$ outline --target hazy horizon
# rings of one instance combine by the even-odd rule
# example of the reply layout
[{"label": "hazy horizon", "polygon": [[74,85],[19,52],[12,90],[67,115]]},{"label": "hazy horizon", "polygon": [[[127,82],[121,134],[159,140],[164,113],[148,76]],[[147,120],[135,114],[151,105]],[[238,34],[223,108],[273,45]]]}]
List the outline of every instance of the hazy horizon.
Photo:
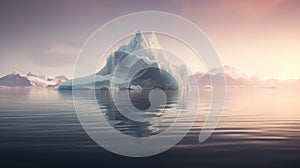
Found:
[{"label": "hazy horizon", "polygon": [[40,75],[44,74],[53,76],[63,74],[72,77],[74,63],[78,52],[85,41],[97,28],[114,18],[134,12],[150,10],[170,12],[184,17],[192,21],[205,32],[217,51],[223,65],[231,65],[237,68],[242,72],[250,76],[254,75],[260,78],[299,79],[300,75],[299,59],[300,51],[300,25],[298,17],[300,13],[298,9],[300,2],[295,0],[237,1],[233,0],[201,1],[141,1],[137,2],[111,1],[42,1],[0,1],[1,22],[1,44],[0,53],[1,57],[0,76],[3,76],[15,70],[25,73],[30,72]]}]

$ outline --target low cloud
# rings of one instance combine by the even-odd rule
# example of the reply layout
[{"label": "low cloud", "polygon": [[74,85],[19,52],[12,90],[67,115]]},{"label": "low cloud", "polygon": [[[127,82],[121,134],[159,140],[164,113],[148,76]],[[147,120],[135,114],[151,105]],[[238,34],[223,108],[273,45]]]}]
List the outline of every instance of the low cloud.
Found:
[{"label": "low cloud", "polygon": [[263,18],[268,16],[271,12],[287,0],[238,0],[220,0],[219,4],[221,9],[222,10],[226,12],[230,12],[234,14],[245,18],[246,19],[255,20],[259,20]]},{"label": "low cloud", "polygon": [[47,66],[51,66],[58,67],[63,66],[69,64],[73,64],[75,61],[77,54],[79,51],[79,47],[77,47],[73,45],[61,43],[62,44],[55,44],[47,46],[42,47],[40,50],[40,52],[35,54],[36,55],[31,58],[33,58],[35,63]]},{"label": "low cloud", "polygon": [[180,1],[178,5],[182,13],[188,16],[192,16],[194,15],[198,17],[201,16],[209,17],[210,19],[215,18],[219,19],[222,18],[231,19],[238,18],[247,21],[257,21],[269,16],[270,14],[284,3],[289,0],[227,0],[205,1],[198,1],[188,0],[186,1]]}]

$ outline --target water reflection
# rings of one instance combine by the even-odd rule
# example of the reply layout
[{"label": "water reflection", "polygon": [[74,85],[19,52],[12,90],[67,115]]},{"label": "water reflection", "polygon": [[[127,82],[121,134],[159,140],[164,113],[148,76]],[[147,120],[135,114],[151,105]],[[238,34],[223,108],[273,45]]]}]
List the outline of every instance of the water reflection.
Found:
[{"label": "water reflection", "polygon": [[162,131],[166,128],[171,124],[172,124],[177,114],[177,107],[179,102],[178,95],[178,91],[174,90],[170,90],[164,91],[167,101],[165,105],[162,101],[159,106],[155,106],[155,109],[152,108],[151,111],[147,111],[151,104],[149,100],[149,94],[150,90],[119,90],[118,95],[121,99],[126,97],[122,95],[130,95],[130,100],[124,99],[119,100],[125,102],[121,108],[127,108],[123,106],[129,106],[134,105],[138,111],[129,111],[132,113],[139,113],[140,117],[150,118],[150,121],[143,122],[135,121],[129,118],[126,114],[122,114],[118,109],[115,104],[112,98],[112,92],[107,90],[97,90],[96,93],[97,100],[99,107],[105,114],[105,116],[110,125],[119,131],[125,134],[138,137],[142,137],[149,136],[157,134]]}]

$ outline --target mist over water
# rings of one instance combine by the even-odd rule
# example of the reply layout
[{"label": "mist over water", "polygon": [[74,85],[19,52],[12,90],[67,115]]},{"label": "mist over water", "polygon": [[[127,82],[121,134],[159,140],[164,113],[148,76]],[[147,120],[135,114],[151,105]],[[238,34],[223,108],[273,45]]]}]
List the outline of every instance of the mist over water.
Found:
[{"label": "mist over water", "polygon": [[[227,88],[227,98],[224,111],[218,126],[212,136],[203,143],[198,143],[198,137],[210,107],[211,99],[211,88],[200,90],[199,115],[192,129],[181,142],[169,150],[154,156],[143,158],[128,158],[111,153],[100,147],[85,133],[78,120],[73,104],[72,92],[38,88],[0,88],[0,156],[1,164],[12,167],[17,166],[40,167],[44,165],[59,167],[71,166],[76,167],[88,166],[99,167],[118,166],[133,167],[137,165],[144,167],[162,166],[199,167],[239,166],[246,167],[298,167],[300,152],[300,103],[300,88],[281,88],[273,89],[251,88]],[[109,91],[105,90],[96,92],[99,107],[109,123],[119,131],[127,135],[141,137],[155,135],[169,126],[175,120],[176,114],[173,110],[177,103],[176,93],[168,93],[168,101],[166,111],[160,115],[148,114],[153,118],[153,122],[132,122],[118,112],[111,100]],[[149,101],[140,97],[132,100],[137,108],[145,109]],[[81,95],[83,99],[89,100],[89,90],[83,90]],[[187,115],[182,126],[190,122]],[[140,94],[131,92],[133,98]],[[91,118],[90,122],[97,122]],[[187,106],[185,110],[190,110]],[[89,101],[85,101],[88,105]]]}]

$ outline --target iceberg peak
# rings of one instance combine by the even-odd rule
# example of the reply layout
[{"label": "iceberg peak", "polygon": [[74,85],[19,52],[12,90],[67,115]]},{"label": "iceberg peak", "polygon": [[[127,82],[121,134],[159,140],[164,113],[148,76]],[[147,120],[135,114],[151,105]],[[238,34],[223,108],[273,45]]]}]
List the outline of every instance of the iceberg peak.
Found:
[{"label": "iceberg peak", "polygon": [[155,32],[154,31],[152,32],[151,33],[148,37],[148,40],[149,48],[160,48],[160,46]]},{"label": "iceberg peak", "polygon": [[155,32],[147,33],[142,33],[141,31],[137,31],[133,36],[133,37],[130,42],[126,45],[121,46],[119,49],[120,50],[122,50],[126,52],[131,52],[143,49],[160,48],[158,40],[156,36]]}]

